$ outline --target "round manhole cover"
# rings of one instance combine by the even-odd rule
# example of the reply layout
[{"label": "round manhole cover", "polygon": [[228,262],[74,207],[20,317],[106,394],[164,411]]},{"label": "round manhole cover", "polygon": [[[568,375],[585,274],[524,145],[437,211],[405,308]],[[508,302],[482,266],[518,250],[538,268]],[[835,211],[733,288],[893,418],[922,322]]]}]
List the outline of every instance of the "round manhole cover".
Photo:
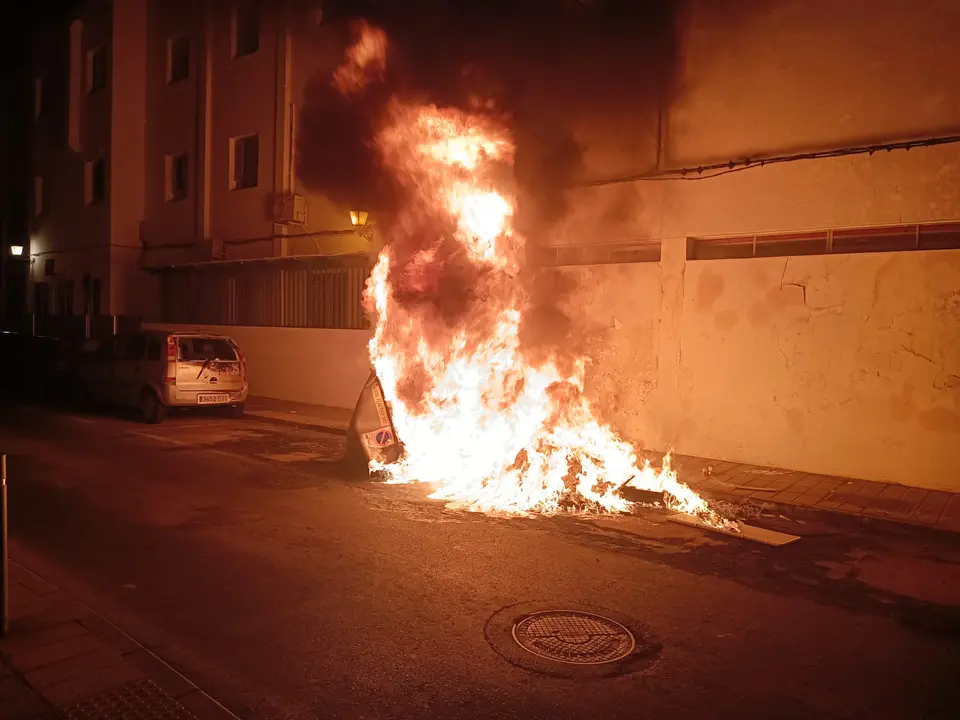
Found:
[{"label": "round manhole cover", "polygon": [[545,659],[568,664],[581,665],[593,665],[616,662],[628,656],[634,651],[636,644],[634,636],[626,627],[611,619],[590,613],[574,611],[547,611],[530,614],[519,620],[513,627],[513,638],[524,650]]}]

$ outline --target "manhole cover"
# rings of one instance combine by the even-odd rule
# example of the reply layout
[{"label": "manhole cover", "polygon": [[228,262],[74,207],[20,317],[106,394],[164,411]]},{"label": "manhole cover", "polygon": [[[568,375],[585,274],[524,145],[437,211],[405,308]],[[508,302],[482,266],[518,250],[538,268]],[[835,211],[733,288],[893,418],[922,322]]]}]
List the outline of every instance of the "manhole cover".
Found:
[{"label": "manhole cover", "polygon": [[593,665],[616,662],[631,654],[636,646],[634,636],[627,628],[611,619],[589,613],[573,611],[546,611],[532,614],[521,619],[513,626],[513,638],[524,650],[546,659],[569,664],[582,665]]}]

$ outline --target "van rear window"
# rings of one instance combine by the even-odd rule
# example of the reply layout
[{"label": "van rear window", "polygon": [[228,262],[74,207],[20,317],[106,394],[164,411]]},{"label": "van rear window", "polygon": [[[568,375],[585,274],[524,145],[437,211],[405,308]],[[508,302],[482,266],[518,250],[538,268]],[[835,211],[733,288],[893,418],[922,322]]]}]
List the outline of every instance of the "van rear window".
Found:
[{"label": "van rear window", "polygon": [[227,340],[219,338],[201,337],[179,337],[177,341],[179,350],[178,356],[180,361],[202,361],[211,360],[234,361],[238,359],[233,345]]}]

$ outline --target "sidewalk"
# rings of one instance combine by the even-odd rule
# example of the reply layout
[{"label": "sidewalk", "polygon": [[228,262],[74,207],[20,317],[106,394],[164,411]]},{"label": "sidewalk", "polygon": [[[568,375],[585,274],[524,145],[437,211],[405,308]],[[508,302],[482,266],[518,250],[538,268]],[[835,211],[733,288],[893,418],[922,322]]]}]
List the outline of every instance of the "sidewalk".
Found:
[{"label": "sidewalk", "polygon": [[7,720],[80,720],[84,719],[121,720],[127,718],[160,719],[237,720],[235,716],[171,667],[106,620],[11,560],[9,580],[10,604],[10,632],[0,640],[0,718]]},{"label": "sidewalk", "polygon": [[248,397],[246,415],[269,421],[305,426],[341,435],[345,435],[352,416],[352,409],[347,409],[280,400],[262,397]]},{"label": "sidewalk", "polygon": [[[705,496],[743,504],[771,503],[798,506],[884,519],[960,533],[960,494],[877,482],[859,480],[674,454],[674,466],[681,480]],[[263,398],[249,398],[247,413],[268,420],[318,428],[344,435],[352,414],[350,410]]]},{"label": "sidewalk", "polygon": [[806,507],[930,527],[951,532],[960,532],[960,494],[893,484],[860,480],[686,456],[674,456],[674,465],[680,479],[709,499],[716,498],[736,503],[758,504],[769,503]]}]

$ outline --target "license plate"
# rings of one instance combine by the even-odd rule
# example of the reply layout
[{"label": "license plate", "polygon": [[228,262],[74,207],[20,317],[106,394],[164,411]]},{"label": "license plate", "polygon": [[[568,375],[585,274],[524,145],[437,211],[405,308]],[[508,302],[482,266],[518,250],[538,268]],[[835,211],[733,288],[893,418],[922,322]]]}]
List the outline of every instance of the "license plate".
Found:
[{"label": "license plate", "polygon": [[230,397],[226,394],[198,394],[198,404],[215,404],[227,402]]}]

